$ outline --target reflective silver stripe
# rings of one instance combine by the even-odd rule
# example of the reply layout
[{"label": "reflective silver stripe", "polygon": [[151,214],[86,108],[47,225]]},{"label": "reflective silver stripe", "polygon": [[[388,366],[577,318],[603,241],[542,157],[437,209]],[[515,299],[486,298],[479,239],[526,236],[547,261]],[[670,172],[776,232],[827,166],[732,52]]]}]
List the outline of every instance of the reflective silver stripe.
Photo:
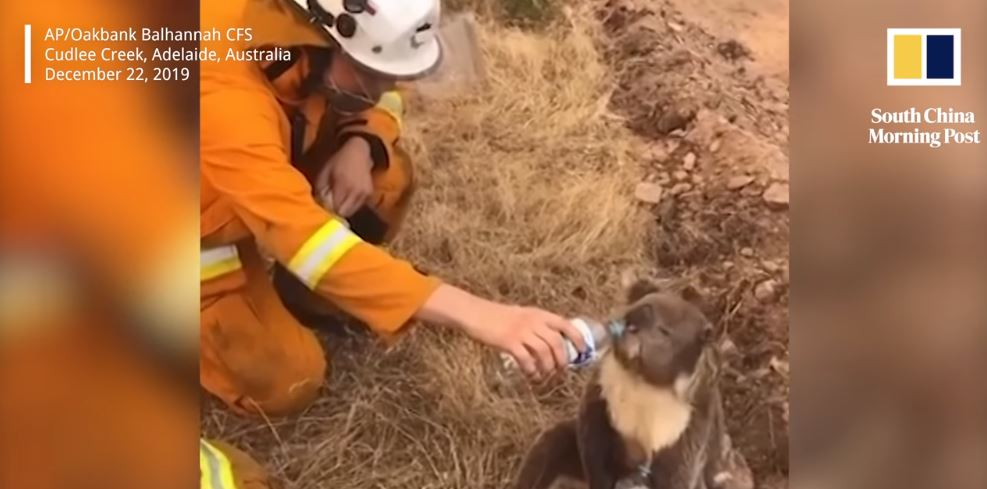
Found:
[{"label": "reflective silver stripe", "polygon": [[403,122],[403,116],[404,110],[402,97],[398,91],[392,91],[394,90],[383,93],[376,106],[386,112],[401,126]]},{"label": "reflective silver stripe", "polygon": [[201,250],[200,255],[200,266],[204,268],[228,260],[235,258],[238,259],[238,253],[236,247],[233,245],[226,245],[213,248],[206,248]]},{"label": "reflective silver stripe", "polygon": [[241,268],[242,266],[238,256],[238,252],[235,245],[226,245],[212,248],[205,248],[200,251],[200,280],[205,281],[215,278]]},{"label": "reflective silver stripe", "polygon": [[349,232],[346,228],[341,228],[336,230],[321,244],[315,249],[309,257],[296,271],[304,280],[311,276],[315,272],[318,265],[338,244],[342,242]]},{"label": "reflective silver stripe", "polygon": [[236,489],[234,488],[227,488],[223,482],[222,477],[222,472],[223,470],[222,463],[209,445],[200,439],[200,449],[205,455],[207,462],[210,484],[212,485],[212,489]]},{"label": "reflective silver stripe", "polygon": [[307,239],[288,263],[289,270],[310,287],[314,289],[332,266],[360,241],[359,237],[353,233],[337,219],[330,219]]},{"label": "reflective silver stripe", "polygon": [[219,459],[221,455],[216,453],[215,449],[203,440],[199,440],[199,450],[206,455],[206,463],[209,474],[209,483],[213,486],[209,489],[236,489],[236,485],[231,479],[227,485],[223,480],[224,471],[225,472],[230,470],[229,463]]}]

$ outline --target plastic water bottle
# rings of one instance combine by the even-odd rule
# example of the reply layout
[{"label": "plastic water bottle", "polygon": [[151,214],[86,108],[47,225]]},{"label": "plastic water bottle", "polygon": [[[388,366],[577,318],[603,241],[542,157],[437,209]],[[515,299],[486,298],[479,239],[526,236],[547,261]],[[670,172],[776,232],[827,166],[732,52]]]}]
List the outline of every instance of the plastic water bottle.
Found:
[{"label": "plastic water bottle", "polygon": [[[567,337],[563,336],[563,342],[570,368],[579,369],[592,364],[597,361],[602,352],[611,344],[613,340],[623,334],[626,325],[621,321],[615,321],[605,324],[586,318],[574,318],[569,320],[580,332],[587,347],[585,352],[579,352],[575,345]],[[515,358],[503,352],[501,358],[503,366],[506,370],[515,371],[518,367]]]},{"label": "plastic water bottle", "polygon": [[571,322],[582,334],[587,349],[583,352],[579,352],[575,345],[568,338],[564,338],[564,345],[571,368],[582,368],[595,362],[603,350],[607,348],[613,340],[621,335],[624,329],[624,324],[618,320],[605,324],[585,318],[572,318]]}]

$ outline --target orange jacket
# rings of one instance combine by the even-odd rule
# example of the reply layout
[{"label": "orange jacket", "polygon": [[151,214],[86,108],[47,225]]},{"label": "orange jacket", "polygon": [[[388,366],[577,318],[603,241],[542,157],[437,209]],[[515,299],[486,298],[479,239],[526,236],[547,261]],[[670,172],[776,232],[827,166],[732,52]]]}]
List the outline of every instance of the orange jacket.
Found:
[{"label": "orange jacket", "polygon": [[[377,247],[364,243],[314,200],[308,179],[290,163],[291,125],[285,110],[300,110],[307,122],[303,148],[311,147],[326,109],[325,97],[317,94],[301,98],[297,89],[308,70],[308,60],[304,58],[273,83],[268,80],[257,62],[202,62],[200,77],[200,134],[201,180],[202,298],[205,305],[209,298],[237,287],[244,280],[231,244],[250,245],[250,239],[269,255],[279,261],[316,292],[379,332],[395,332],[415,313],[440,283],[417,272],[409,263],[394,258]],[[249,44],[225,40],[202,44],[216,49],[222,59],[227,50],[261,46],[326,45],[319,33],[281,3],[262,0],[208,0],[201,3],[202,30],[218,27],[225,34],[227,27],[251,27],[253,36]],[[390,155],[398,136],[400,111],[383,103],[350,120],[337,121],[336,130],[365,132],[379,138]]]}]

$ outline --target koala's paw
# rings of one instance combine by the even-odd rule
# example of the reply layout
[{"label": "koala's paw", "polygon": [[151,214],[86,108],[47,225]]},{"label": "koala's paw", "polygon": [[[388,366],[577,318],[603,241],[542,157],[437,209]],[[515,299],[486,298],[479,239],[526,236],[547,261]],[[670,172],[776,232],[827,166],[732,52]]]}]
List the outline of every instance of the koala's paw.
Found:
[{"label": "koala's paw", "polygon": [[735,450],[731,450],[725,458],[721,471],[714,475],[712,482],[712,489],[754,489],[755,486],[752,472],[743,456]]}]

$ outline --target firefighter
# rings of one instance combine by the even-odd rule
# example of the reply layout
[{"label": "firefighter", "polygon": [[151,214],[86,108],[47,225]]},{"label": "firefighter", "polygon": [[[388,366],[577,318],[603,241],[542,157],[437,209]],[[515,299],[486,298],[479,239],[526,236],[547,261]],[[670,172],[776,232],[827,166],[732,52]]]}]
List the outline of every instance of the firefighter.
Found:
[{"label": "firefighter", "polygon": [[208,44],[222,53],[245,49],[270,60],[201,63],[201,107],[201,323],[200,380],[203,387],[237,412],[281,415],[299,411],[317,397],[327,369],[326,356],[314,335],[286,308],[267,271],[265,256],[277,261],[278,274],[356,318],[385,339],[395,338],[412,319],[459,329],[477,341],[512,355],[529,375],[542,376],[566,364],[563,335],[584,349],[582,338],[569,322],[545,310],[488,301],[427,275],[375,245],[391,238],[402,220],[413,183],[411,164],[399,145],[404,100],[396,84],[428,75],[441,62],[442,50],[436,34],[440,13],[439,0],[211,0],[202,3],[202,29],[249,26],[250,36],[229,36]]}]

